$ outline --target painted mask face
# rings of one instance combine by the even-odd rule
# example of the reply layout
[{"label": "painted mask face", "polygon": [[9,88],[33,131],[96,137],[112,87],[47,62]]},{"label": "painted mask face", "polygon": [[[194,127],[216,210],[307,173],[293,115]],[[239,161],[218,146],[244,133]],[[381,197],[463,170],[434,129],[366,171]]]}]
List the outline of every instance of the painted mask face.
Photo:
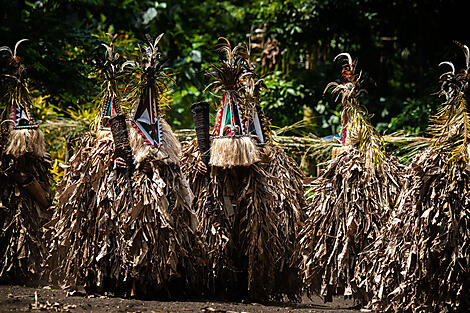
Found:
[{"label": "painted mask face", "polygon": [[153,148],[160,147],[161,143],[161,124],[160,120],[156,111],[156,95],[153,88],[149,87],[143,90],[134,118],[132,121],[133,126],[139,131],[140,135],[144,138],[145,142]]},{"label": "painted mask face", "polygon": [[110,125],[109,120],[114,117],[121,114],[121,109],[119,105],[119,102],[118,97],[107,94],[103,102],[103,107],[100,122],[101,129],[102,128],[110,129]]},{"label": "painted mask face", "polygon": [[248,123],[247,132],[248,135],[253,136],[257,138],[259,143],[264,144],[265,142],[264,130],[264,126],[260,117],[260,109],[257,105],[251,112],[249,115]]},{"label": "painted mask face", "polygon": [[29,109],[27,105],[23,106],[18,103],[19,102],[14,102],[12,106],[12,119],[14,123],[14,129],[27,129],[38,128],[38,125],[33,118]]},{"label": "painted mask face", "polygon": [[241,136],[246,134],[245,129],[242,124],[242,118],[239,106],[233,101],[233,97],[230,92],[226,92],[222,99],[222,105],[220,109],[219,115],[219,119],[217,122],[217,128],[216,137],[237,136]]},{"label": "painted mask face", "polygon": [[139,68],[141,73],[137,82],[139,89],[139,96],[134,116],[131,122],[134,127],[143,138],[145,142],[153,148],[160,148],[162,141],[162,130],[160,116],[159,103],[164,98],[164,93],[167,88],[167,80],[170,77],[164,73],[162,69],[164,63],[161,59],[161,55],[158,49],[158,44],[163,35],[162,33],[154,40],[150,35],[146,35],[148,42],[148,46],[139,47],[141,57],[140,62],[134,62]]},{"label": "painted mask face", "polygon": [[261,110],[258,106],[251,108],[242,108],[236,104],[230,92],[226,92],[223,97],[222,101],[222,105],[219,112],[219,118],[216,124],[216,137],[241,136],[248,136],[255,137],[259,143],[264,144],[266,141],[264,133],[264,128]]}]

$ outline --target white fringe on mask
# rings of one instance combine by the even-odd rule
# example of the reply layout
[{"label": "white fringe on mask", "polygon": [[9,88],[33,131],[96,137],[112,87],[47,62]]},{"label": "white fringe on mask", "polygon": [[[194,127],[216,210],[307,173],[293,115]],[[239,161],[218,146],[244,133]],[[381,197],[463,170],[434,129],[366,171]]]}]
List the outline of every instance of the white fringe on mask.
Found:
[{"label": "white fringe on mask", "polygon": [[179,157],[181,150],[181,144],[175,136],[167,122],[161,118],[161,129],[162,131],[161,136],[162,142],[160,148],[161,149],[153,148],[147,143],[145,141],[141,134],[128,122],[129,136],[130,145],[134,155],[136,165],[140,164],[144,160],[150,155],[152,155],[158,160],[162,161],[166,164],[179,164]]},{"label": "white fringe on mask", "polygon": [[10,133],[7,146],[6,145],[5,153],[14,157],[17,158],[27,153],[32,153],[39,157],[44,157],[46,153],[44,137],[42,131],[38,129],[12,129]]},{"label": "white fringe on mask", "polygon": [[231,168],[235,166],[249,166],[260,161],[260,158],[258,148],[253,140],[247,136],[241,137],[225,137],[215,138],[212,140],[211,149],[210,165],[225,168]]}]

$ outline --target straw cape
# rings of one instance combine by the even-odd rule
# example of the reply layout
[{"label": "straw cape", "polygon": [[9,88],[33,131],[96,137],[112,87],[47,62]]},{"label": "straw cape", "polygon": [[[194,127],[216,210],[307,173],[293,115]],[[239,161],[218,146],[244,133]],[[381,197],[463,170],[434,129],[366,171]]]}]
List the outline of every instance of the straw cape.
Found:
[{"label": "straw cape", "polygon": [[[182,159],[184,172],[187,176],[195,196],[193,204],[198,216],[200,234],[205,244],[209,262],[208,271],[203,279],[211,296],[235,299],[266,300],[281,299],[286,296],[293,300],[300,299],[300,283],[297,271],[290,263],[295,247],[298,228],[303,218],[302,208],[304,204],[303,189],[303,174],[294,161],[279,147],[274,145],[270,138],[269,130],[258,103],[263,82],[254,75],[254,67],[242,46],[238,46],[233,49],[225,38],[221,38],[222,43],[217,46],[224,56],[220,63],[213,65],[214,72],[208,73],[216,80],[210,85],[216,93],[222,93],[222,100],[219,106],[212,138],[209,137],[209,106],[207,102],[193,104],[197,139],[184,147]],[[197,170],[201,163],[207,170],[206,174]]]},{"label": "straw cape", "polygon": [[299,239],[302,258],[301,266],[304,286],[308,294],[317,293],[324,297],[324,301],[331,301],[333,295],[339,295],[361,297],[362,292],[353,280],[355,267],[361,253],[379,234],[384,222],[392,210],[400,189],[400,178],[401,166],[395,158],[388,157],[385,153],[383,140],[371,124],[367,109],[359,103],[358,98],[364,90],[360,88],[361,73],[355,73],[357,61],[353,61],[349,54],[341,53],[335,59],[346,59],[341,75],[341,83],[329,83],[324,91],[334,86],[333,93],[339,96],[344,106],[342,114],[343,125],[341,141],[343,145],[333,158],[327,164],[327,168],[310,185],[307,192],[307,219],[301,231]]},{"label": "straw cape", "polygon": [[466,56],[466,67],[457,74],[451,62],[440,63],[450,66],[452,70],[441,75],[441,89],[439,94],[445,96],[446,100],[438,112],[430,121],[430,132],[433,136],[432,146],[416,157],[406,170],[405,183],[398,200],[397,209],[391,217],[382,234],[369,250],[357,275],[372,296],[369,307],[383,312],[468,312],[470,308],[470,219],[470,172],[469,159],[470,125],[467,105],[469,97],[468,91],[470,56],[468,46],[462,46]]},{"label": "straw cape", "polygon": [[0,47],[0,51],[6,51],[10,53],[3,76],[6,82],[7,100],[6,110],[2,113],[0,129],[0,283],[31,284],[37,283],[40,277],[41,263],[46,251],[45,246],[42,240],[42,227],[49,218],[50,193],[50,173],[51,161],[49,156],[46,152],[44,138],[33,118],[30,111],[31,101],[26,83],[24,66],[21,60],[17,55],[17,49],[24,39],[17,42],[13,51],[7,47]]},{"label": "straw cape", "polygon": [[77,289],[82,288],[89,292],[109,292],[120,295],[153,297],[182,295],[182,287],[190,283],[188,279],[193,276],[198,255],[195,251],[199,245],[193,233],[197,225],[196,217],[190,209],[192,194],[188,184],[180,169],[180,145],[168,124],[161,118],[159,108],[165,81],[157,45],[161,35],[154,41],[149,38],[149,46],[141,47],[141,59],[137,62],[127,62],[132,68],[132,80],[128,85],[135,87],[128,96],[135,107],[133,118],[127,122],[119,107],[120,99],[116,81],[120,74],[117,54],[112,50],[115,36],[111,36],[111,45],[106,47],[108,57],[105,69],[105,88],[100,129],[94,134],[86,133],[78,143],[76,152],[69,162],[69,167],[57,191],[57,210],[49,226],[51,255],[49,259],[51,270],[51,279],[60,281],[63,286]]}]

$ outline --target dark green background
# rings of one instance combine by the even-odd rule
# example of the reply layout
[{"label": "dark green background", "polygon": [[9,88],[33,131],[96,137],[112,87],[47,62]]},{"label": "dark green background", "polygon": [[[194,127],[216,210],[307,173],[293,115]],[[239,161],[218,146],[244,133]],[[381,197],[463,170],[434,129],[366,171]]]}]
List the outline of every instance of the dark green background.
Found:
[{"label": "dark green background", "polygon": [[[362,100],[374,116],[373,121],[381,132],[401,130],[412,132],[423,132],[430,114],[434,112],[440,100],[430,94],[439,90],[438,76],[444,69],[437,68],[440,61],[451,60],[460,68],[464,62],[462,51],[451,41],[458,40],[468,45],[468,14],[464,9],[464,1],[445,0],[411,1],[334,0],[236,1],[196,1],[192,0],[152,1],[107,1],[87,0],[65,1],[0,1],[0,45],[12,45],[21,38],[32,39],[18,51],[29,68],[32,89],[43,95],[50,95],[49,102],[67,118],[67,109],[76,110],[94,105],[93,100],[101,89],[92,74],[92,59],[104,51],[96,50],[105,32],[112,30],[127,36],[120,46],[124,54],[133,52],[135,45],[143,40],[145,33],[156,34],[164,32],[165,36],[160,45],[164,55],[169,57],[168,68],[174,75],[172,108],[166,115],[174,128],[192,128],[192,118],[189,107],[192,102],[205,98],[216,101],[209,93],[201,94],[209,79],[203,75],[209,64],[218,58],[212,49],[219,36],[225,36],[233,43],[245,41],[251,29],[266,27],[266,36],[277,39],[280,44],[281,54],[275,67],[264,70],[270,90],[263,97],[263,107],[275,126],[287,126],[308,116],[314,134],[324,136],[338,131],[340,107],[331,96],[322,96],[325,84],[338,78],[341,65],[331,62],[336,53],[347,51],[359,59],[359,66],[365,74],[364,87],[370,92]],[[7,53],[2,53],[1,60],[5,61]],[[311,64],[306,68],[305,59]]]}]

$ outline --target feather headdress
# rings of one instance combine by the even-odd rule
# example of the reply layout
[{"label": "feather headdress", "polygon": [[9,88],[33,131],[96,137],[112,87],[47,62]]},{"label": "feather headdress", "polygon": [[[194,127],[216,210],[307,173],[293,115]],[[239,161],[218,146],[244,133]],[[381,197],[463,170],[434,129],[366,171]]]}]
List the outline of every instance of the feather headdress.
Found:
[{"label": "feather headdress", "polygon": [[140,59],[138,62],[130,61],[125,62],[122,66],[130,65],[134,67],[133,76],[130,86],[130,96],[135,107],[133,118],[131,122],[134,127],[143,138],[145,142],[153,148],[159,148],[162,142],[162,131],[160,117],[160,104],[165,101],[165,93],[168,88],[168,83],[172,79],[163,71],[163,67],[166,61],[161,59],[161,55],[158,49],[158,44],[164,34],[160,34],[154,41],[150,35],[146,35],[148,42],[148,46],[139,47]]},{"label": "feather headdress", "polygon": [[3,76],[9,79],[12,84],[9,90],[9,97],[11,117],[14,129],[28,129],[37,128],[38,126],[31,113],[31,101],[24,77],[25,69],[21,59],[17,54],[18,48],[21,43],[26,41],[29,39],[22,39],[17,42],[14,48],[13,52],[9,47],[5,46],[0,47],[0,51],[9,51],[10,57],[7,62],[7,73],[3,74]]},{"label": "feather headdress", "polygon": [[467,164],[470,158],[470,152],[468,147],[470,142],[470,118],[467,109],[467,105],[470,63],[470,57],[469,48],[465,45],[457,43],[463,50],[466,62],[464,67],[457,74],[453,63],[448,61],[442,62],[438,65],[448,65],[451,70],[440,75],[441,89],[437,94],[446,98],[446,101],[435,116],[431,118],[430,123],[429,131],[434,137],[433,146],[446,155],[445,160],[447,169],[453,172],[455,166]]},{"label": "feather headdress", "polygon": [[[223,56],[218,64],[212,64],[213,71],[206,74],[216,79],[205,88],[212,88],[214,93],[222,93],[222,99],[216,116],[215,135],[211,149],[211,164],[219,167],[248,166],[260,160],[255,142],[252,137],[259,138],[259,142],[264,143],[265,139],[262,133],[263,132],[258,113],[256,111],[256,104],[253,100],[257,100],[260,83],[256,84],[252,79],[254,75],[254,68],[250,61],[247,48],[239,44],[234,49],[227,39],[222,37],[217,47],[217,51],[221,52]],[[250,89],[252,91],[251,98],[246,98]],[[251,123],[253,119],[257,120]]]},{"label": "feather headdress", "polygon": [[356,73],[357,60],[353,60],[349,53],[341,53],[336,56],[334,60],[346,59],[341,72],[341,83],[331,82],[326,86],[324,93],[333,86],[332,94],[337,96],[336,100],[340,97],[343,104],[343,110],[341,115],[342,119],[342,131],[341,142],[342,144],[354,146],[366,154],[369,162],[373,161],[374,164],[378,164],[384,159],[385,155],[384,142],[382,137],[377,132],[370,122],[371,115],[368,113],[367,108],[359,103],[358,99],[361,94],[366,93],[366,90],[361,88],[361,76],[362,72]]},{"label": "feather headdress", "polygon": [[109,45],[103,43],[102,46],[106,47],[106,58],[99,71],[100,76],[104,81],[104,90],[102,104],[102,111],[100,119],[99,128],[110,129],[110,125],[109,120],[121,114],[119,90],[118,89],[118,80],[121,75],[120,57],[119,53],[114,52],[114,43],[118,36],[117,34],[113,34],[107,33],[110,40]]},{"label": "feather headdress", "polygon": [[0,47],[0,51],[7,51],[10,55],[7,64],[7,68],[6,73],[2,75],[7,78],[10,85],[7,90],[8,90],[9,105],[6,111],[10,113],[10,120],[13,128],[8,135],[8,141],[5,150],[6,153],[15,157],[19,157],[27,153],[31,153],[42,158],[46,154],[44,137],[39,127],[32,114],[31,109],[32,104],[25,77],[25,67],[21,59],[17,54],[18,48],[21,43],[29,39],[22,39],[17,42],[13,51],[9,47],[5,46]]}]

